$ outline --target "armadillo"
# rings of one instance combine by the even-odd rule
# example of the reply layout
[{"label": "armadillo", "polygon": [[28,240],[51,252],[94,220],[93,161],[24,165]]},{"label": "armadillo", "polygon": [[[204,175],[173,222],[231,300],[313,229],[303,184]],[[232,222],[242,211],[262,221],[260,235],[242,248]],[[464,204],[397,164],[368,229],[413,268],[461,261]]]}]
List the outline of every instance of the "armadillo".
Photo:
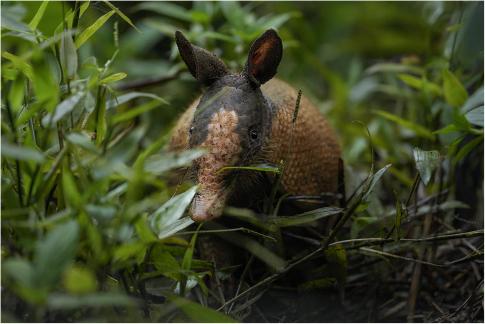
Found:
[{"label": "armadillo", "polygon": [[199,187],[190,207],[190,216],[195,222],[207,221],[222,215],[224,207],[230,198],[238,195],[242,189],[255,194],[258,190],[258,181],[250,181],[247,172],[234,170],[220,172],[221,168],[229,166],[245,166],[263,163],[278,165],[283,161],[285,169],[279,181],[283,192],[293,195],[318,195],[338,192],[341,171],[340,148],[335,134],[328,122],[311,102],[303,95],[294,121],[298,92],[284,81],[274,78],[283,53],[282,41],[274,29],[269,29],[253,42],[250,48],[246,64],[240,74],[231,73],[220,59],[209,51],[191,44],[181,32],[177,31],[175,37],[179,52],[190,72],[205,89],[202,95],[193,102],[177,121],[168,148],[174,152],[190,148],[204,148],[206,153],[194,161],[192,167]]}]

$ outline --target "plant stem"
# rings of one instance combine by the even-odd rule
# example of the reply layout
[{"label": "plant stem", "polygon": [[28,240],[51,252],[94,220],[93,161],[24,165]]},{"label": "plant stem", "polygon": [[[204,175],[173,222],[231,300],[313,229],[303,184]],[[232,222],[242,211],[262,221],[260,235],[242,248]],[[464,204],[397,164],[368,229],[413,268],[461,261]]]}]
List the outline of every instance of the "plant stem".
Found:
[{"label": "plant stem", "polygon": [[[18,192],[19,203],[21,207],[24,207],[23,190],[23,183],[22,174],[20,168],[20,161],[17,159],[15,159],[16,170],[17,184],[18,188],[17,192]],[[10,122],[12,128],[12,132],[14,136],[14,141],[18,146],[19,142],[18,139],[18,135],[14,120],[12,111],[8,100],[5,100],[5,104],[7,112],[8,118]]]}]

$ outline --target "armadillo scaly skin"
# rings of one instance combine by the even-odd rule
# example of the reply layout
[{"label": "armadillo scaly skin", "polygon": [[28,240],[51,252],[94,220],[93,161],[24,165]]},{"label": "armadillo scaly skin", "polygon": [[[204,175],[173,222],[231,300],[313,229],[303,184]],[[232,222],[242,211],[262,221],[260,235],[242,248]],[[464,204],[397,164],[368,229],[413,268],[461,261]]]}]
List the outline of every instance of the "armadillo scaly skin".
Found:
[{"label": "armadillo scaly skin", "polygon": [[[312,103],[304,96],[302,96],[296,123],[292,123],[297,97],[297,91],[283,81],[277,79],[273,79],[261,86],[261,90],[272,108],[272,120],[270,137],[265,140],[261,155],[258,159],[279,166],[280,160],[284,161],[284,172],[281,182],[284,191],[293,195],[318,195],[324,193],[337,193],[339,182],[339,170],[340,148],[333,130],[325,119]],[[175,126],[168,150],[178,151],[188,149],[189,135],[189,128],[199,99],[198,97],[181,116]]]},{"label": "armadillo scaly skin", "polygon": [[336,193],[338,188],[338,181],[340,150],[335,134],[326,120],[316,108],[306,97],[302,96],[295,126],[292,122],[296,104],[297,96],[296,90],[281,80],[274,79],[262,86],[263,93],[273,102],[276,107],[272,121],[272,133],[267,143],[268,161],[277,164],[281,160],[285,160],[284,173],[281,181],[285,191],[291,194],[306,195],[317,195],[325,192]]}]

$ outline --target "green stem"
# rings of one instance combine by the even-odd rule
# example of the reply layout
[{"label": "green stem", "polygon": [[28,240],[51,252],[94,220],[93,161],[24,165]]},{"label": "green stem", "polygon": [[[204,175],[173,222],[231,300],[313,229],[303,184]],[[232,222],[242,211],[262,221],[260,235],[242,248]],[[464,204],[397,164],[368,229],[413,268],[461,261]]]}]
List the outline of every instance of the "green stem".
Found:
[{"label": "green stem", "polygon": [[[15,159],[16,171],[17,182],[18,188],[18,193],[19,203],[22,208],[24,206],[23,191],[23,181],[22,174],[20,168],[20,161],[17,159]],[[8,118],[12,128],[12,132],[14,136],[14,144],[15,142],[18,146],[18,135],[14,120],[12,111],[8,100],[5,100],[5,104],[7,112]]]}]

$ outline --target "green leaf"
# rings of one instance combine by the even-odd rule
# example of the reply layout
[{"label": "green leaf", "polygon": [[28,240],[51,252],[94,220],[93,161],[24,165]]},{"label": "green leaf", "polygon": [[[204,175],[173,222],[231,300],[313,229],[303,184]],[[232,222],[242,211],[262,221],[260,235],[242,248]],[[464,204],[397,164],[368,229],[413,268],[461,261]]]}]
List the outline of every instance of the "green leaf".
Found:
[{"label": "green leaf", "polygon": [[426,80],[422,78],[418,78],[414,76],[406,74],[399,74],[398,77],[406,84],[413,88],[427,92],[429,91],[430,92],[435,95],[439,95],[441,94],[441,90],[439,86],[438,85]]},{"label": "green leaf", "polygon": [[[158,20],[150,18],[147,18],[144,22],[147,26],[154,30],[155,30],[160,33],[168,36],[168,35],[172,36],[178,30],[182,30],[180,31],[185,32],[184,30],[177,27],[173,25],[173,23],[167,21],[162,19],[158,19]],[[232,38],[230,39],[234,41]]]},{"label": "green leaf", "polygon": [[17,283],[26,287],[32,288],[34,285],[34,270],[30,262],[27,260],[19,258],[10,258],[2,262],[2,270],[6,276],[13,279]]},{"label": "green leaf", "polygon": [[210,21],[210,17],[206,12],[200,11],[191,11],[191,14],[190,12],[193,21],[199,23],[204,24],[208,24]]},{"label": "green leaf", "polygon": [[182,269],[186,270],[190,270],[191,268],[192,260],[196,242],[198,236],[198,232],[202,224],[199,224],[196,231],[192,236],[190,243],[185,252],[182,263]]},{"label": "green leaf", "polygon": [[142,261],[144,257],[146,250],[146,246],[144,243],[140,242],[134,242],[132,243],[127,243],[120,246],[116,248],[113,255],[113,259],[116,261],[125,261],[131,258],[135,257],[137,261]]},{"label": "green leaf", "polygon": [[96,135],[96,144],[101,144],[105,137],[107,128],[106,121],[106,100],[105,102],[106,94],[107,89],[103,86],[98,87],[98,92],[95,110]]},{"label": "green leaf", "polygon": [[478,126],[483,128],[484,124],[484,105],[474,108],[466,113],[465,116],[469,123],[474,124],[472,125]]},{"label": "green leaf", "polygon": [[[47,128],[50,124],[51,127],[55,127],[56,123],[62,119],[65,116],[71,112],[85,95],[85,92],[81,91],[72,95],[61,102],[55,109],[53,113],[49,113],[45,115],[42,119],[42,126]],[[51,120],[52,117],[52,122]]]},{"label": "green leaf", "polygon": [[398,124],[403,127],[411,130],[415,132],[416,135],[433,140],[434,136],[432,132],[424,127],[408,120],[406,120],[400,117],[382,110],[376,110],[374,112],[383,117]]},{"label": "green leaf", "polygon": [[261,23],[260,27],[262,31],[266,30],[270,28],[278,28],[284,24],[286,22],[293,17],[301,17],[301,14],[298,12],[288,12],[290,13],[285,13],[277,15],[268,19],[268,17],[262,17],[258,19],[258,23]]},{"label": "green leaf", "polygon": [[69,79],[72,79],[75,75],[77,71],[78,67],[78,60],[76,47],[74,44],[72,37],[69,33],[63,32],[60,45],[60,60],[64,75]]},{"label": "green leaf", "polygon": [[342,208],[332,207],[323,207],[293,216],[286,216],[272,217],[267,219],[267,221],[279,227],[298,226],[306,224],[324,218],[339,214],[344,210]]},{"label": "green leaf", "polygon": [[150,227],[149,227],[147,222],[146,215],[143,215],[143,216],[139,218],[137,222],[135,224],[135,228],[139,238],[145,243],[150,243],[156,241],[157,239]]},{"label": "green leaf", "polygon": [[454,124],[450,124],[438,130],[433,132],[433,134],[448,134],[453,132],[457,132],[461,130]]},{"label": "green leaf", "polygon": [[159,231],[157,233],[159,239],[163,239],[167,238],[184,229],[193,224],[195,222],[189,217],[184,217],[166,226]]},{"label": "green leaf", "polygon": [[151,226],[155,233],[159,233],[159,239],[160,237],[160,233],[164,231],[167,227],[167,226],[171,225],[176,221],[180,219],[191,202],[197,190],[197,186],[193,186],[193,187],[181,194],[174,196],[159,208],[149,217],[151,221]]},{"label": "green leaf", "polygon": [[63,282],[65,287],[67,291],[73,294],[83,294],[90,293],[96,291],[97,287],[97,282],[94,274],[89,268],[77,266],[72,266],[65,272]]},{"label": "green leaf", "polygon": [[423,69],[419,67],[411,65],[394,63],[378,63],[369,67],[366,71],[366,73],[370,74],[379,73],[386,73],[384,72],[393,73],[407,73],[405,72],[413,73],[421,75],[425,72],[424,71]]},{"label": "green leaf", "polygon": [[456,23],[456,24],[451,25],[446,28],[446,31],[449,32],[456,32],[460,30],[463,26],[464,25],[460,23]]},{"label": "green leaf", "polygon": [[[186,271],[183,272],[188,273],[190,270],[192,265],[192,261],[195,247],[199,229],[201,228],[202,224],[199,224],[196,231],[192,236],[190,243],[185,252],[184,255],[182,262],[182,269]],[[193,279],[193,276],[189,276],[188,279],[185,275],[182,280],[179,283],[179,287],[184,287],[180,290],[182,291],[182,295],[184,295],[186,291],[191,289],[193,286],[189,283],[190,279]]]},{"label": "green leaf", "polygon": [[115,10],[111,10],[111,11],[105,14],[99,18],[90,26],[85,29],[76,39],[75,44],[77,48],[81,47],[98,29],[102,27],[111,16],[116,12]]},{"label": "green leaf", "polygon": [[120,73],[115,73],[107,77],[102,79],[100,82],[102,84],[106,84],[116,82],[126,78],[127,74],[122,72],[118,72]]},{"label": "green leaf", "polygon": [[51,112],[58,103],[60,90],[59,83],[53,70],[51,65],[49,63],[46,56],[36,56],[33,60],[34,75],[33,76],[33,84],[37,101],[42,102],[42,108],[49,112]]},{"label": "green leaf", "polygon": [[184,20],[190,22],[192,21],[192,16],[188,10],[181,6],[173,3],[167,2],[144,2],[136,6],[135,5],[135,10],[146,10],[178,19]]},{"label": "green leaf", "polygon": [[9,100],[12,111],[16,114],[20,109],[24,100],[25,86],[25,80],[23,76],[18,76],[13,82],[8,95],[8,100]]},{"label": "green leaf", "polygon": [[347,258],[347,254],[345,248],[340,244],[329,247],[325,252],[325,259],[327,260],[330,272],[332,276],[336,278],[338,283],[341,288],[343,288],[346,280],[347,274],[347,267],[348,263]]},{"label": "green leaf", "polygon": [[61,274],[67,265],[71,263],[76,253],[79,236],[79,224],[75,221],[70,221],[57,226],[49,232],[44,239],[37,242],[33,263],[35,271],[35,284],[40,287],[50,287],[56,284],[60,278]]},{"label": "green leaf", "polygon": [[30,27],[22,22],[22,20],[24,17],[24,11],[25,11],[23,6],[19,4],[20,5],[14,5],[10,6],[6,5],[2,6],[1,15],[1,28],[10,30],[18,32],[20,36],[21,35],[31,37],[35,40],[35,38],[31,32]]},{"label": "green leaf", "polygon": [[81,147],[86,150],[96,154],[101,154],[101,150],[96,147],[93,143],[89,135],[88,135],[84,133],[71,132],[65,136],[65,139],[70,143],[77,146]]},{"label": "green leaf", "polygon": [[161,104],[159,101],[154,100],[134,108],[122,113],[115,115],[112,120],[113,124],[130,120],[139,115],[149,111],[157,107]]},{"label": "green leaf", "polygon": [[466,102],[468,95],[465,89],[461,83],[458,79],[453,73],[448,70],[444,70],[442,75],[443,79],[443,90],[444,96],[447,102],[453,107],[458,108],[462,106]]},{"label": "green leaf", "polygon": [[47,293],[45,289],[39,289],[35,276],[35,270],[31,263],[24,259],[18,258],[12,258],[2,261],[2,269],[3,281],[6,282],[6,286],[11,287],[16,294],[24,300],[32,304],[40,304],[44,303]]},{"label": "green leaf", "polygon": [[363,188],[364,190],[364,194],[362,198],[362,201],[366,201],[369,196],[372,192],[375,186],[379,181],[384,174],[391,166],[391,164],[387,165],[376,172],[370,177],[367,180],[367,185]]},{"label": "green leaf", "polygon": [[12,62],[15,67],[16,68],[22,72],[25,76],[31,80],[35,79],[34,78],[34,72],[32,66],[29,64],[23,59],[15,55],[5,51],[2,52],[2,57]]},{"label": "green leaf", "polygon": [[134,306],[135,304],[134,300],[124,294],[107,292],[98,293],[78,296],[63,294],[51,294],[48,299],[48,307],[53,310],[62,309],[60,310],[69,309],[78,309],[85,307],[97,308],[110,306]]},{"label": "green leaf", "polygon": [[82,16],[87,9],[88,9],[90,2],[90,0],[88,0],[84,2],[83,3],[80,7],[80,17],[82,17]]},{"label": "green leaf", "polygon": [[65,200],[67,205],[76,208],[81,208],[83,204],[83,200],[81,195],[77,187],[75,179],[71,173],[70,169],[66,160],[65,159],[62,171],[62,186]]},{"label": "green leaf", "polygon": [[233,323],[237,321],[228,316],[214,310],[210,308],[205,307],[199,304],[180,297],[172,296],[168,299],[179,308],[183,312],[194,322],[207,323]]},{"label": "green leaf", "polygon": [[452,117],[454,125],[459,129],[464,132],[468,132],[471,130],[471,126],[466,117],[461,111],[457,109],[453,109],[452,112]]},{"label": "green leaf", "polygon": [[455,164],[461,160],[466,156],[479,144],[483,141],[483,134],[478,136],[477,136],[472,140],[466,144],[462,147],[461,148],[453,158],[453,164]]},{"label": "green leaf", "polygon": [[24,161],[33,161],[37,163],[41,163],[45,161],[44,155],[40,152],[31,148],[23,146],[18,146],[14,144],[9,143],[5,138],[2,138],[1,153],[3,157],[11,158]]},{"label": "green leaf", "polygon": [[129,17],[128,17],[120,10],[111,3],[109,1],[103,0],[107,5],[117,13],[120,17],[137,31],[140,32],[140,31],[133,23]]},{"label": "green leaf", "polygon": [[145,171],[155,175],[160,175],[169,170],[188,165],[194,160],[205,154],[206,151],[202,149],[193,149],[180,152],[167,152],[163,154],[156,154],[151,156],[146,159],[145,166]]},{"label": "green leaf", "polygon": [[163,251],[153,256],[154,260],[154,264],[156,269],[161,272],[165,275],[175,273],[177,273],[181,271],[181,267],[176,259],[172,254],[167,251]]},{"label": "green leaf", "polygon": [[434,171],[439,165],[440,160],[440,156],[438,151],[424,151],[416,147],[413,150],[414,159],[416,164],[416,167],[425,186],[428,184]]},{"label": "green leaf", "polygon": [[44,14],[46,9],[49,2],[48,0],[47,1],[43,1],[32,20],[30,21],[29,25],[30,29],[34,31],[37,27],[41,20]]},{"label": "green leaf", "polygon": [[107,109],[110,109],[125,103],[136,98],[144,97],[158,100],[165,104],[168,104],[168,102],[162,98],[153,94],[149,93],[137,92],[131,92],[126,94],[125,94],[109,101],[106,103]]},{"label": "green leaf", "polygon": [[464,113],[466,113],[476,108],[485,106],[484,105],[484,88],[482,84],[471,96],[470,96],[460,110]]}]

